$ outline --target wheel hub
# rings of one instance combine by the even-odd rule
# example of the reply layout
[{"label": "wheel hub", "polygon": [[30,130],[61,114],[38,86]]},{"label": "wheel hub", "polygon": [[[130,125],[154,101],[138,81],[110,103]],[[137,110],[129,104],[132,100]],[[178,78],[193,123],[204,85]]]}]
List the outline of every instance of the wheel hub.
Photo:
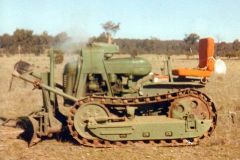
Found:
[{"label": "wheel hub", "polygon": [[109,115],[108,111],[106,109],[103,105],[95,103],[86,103],[78,108],[74,116],[74,126],[76,130],[81,136],[85,138],[94,140],[95,138],[95,137],[90,131],[87,127],[88,124],[90,120],[94,119],[98,117],[108,117]]},{"label": "wheel hub", "polygon": [[186,116],[191,115],[195,115],[193,116],[197,119],[205,120],[203,119],[210,119],[210,112],[207,105],[204,102],[197,98],[193,97],[189,98],[188,96],[187,98],[183,98],[175,100],[172,104],[169,109],[169,117],[174,118],[181,119],[185,119]]}]

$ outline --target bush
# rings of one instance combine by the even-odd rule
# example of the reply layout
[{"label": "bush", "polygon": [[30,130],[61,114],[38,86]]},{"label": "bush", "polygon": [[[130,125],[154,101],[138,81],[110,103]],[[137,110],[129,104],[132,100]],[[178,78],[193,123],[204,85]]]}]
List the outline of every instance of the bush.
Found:
[{"label": "bush", "polygon": [[[63,51],[58,49],[54,49],[53,51],[55,56],[55,62],[56,64],[60,64],[63,63],[64,59],[64,52]],[[50,49],[48,52],[48,56],[50,57]]]}]

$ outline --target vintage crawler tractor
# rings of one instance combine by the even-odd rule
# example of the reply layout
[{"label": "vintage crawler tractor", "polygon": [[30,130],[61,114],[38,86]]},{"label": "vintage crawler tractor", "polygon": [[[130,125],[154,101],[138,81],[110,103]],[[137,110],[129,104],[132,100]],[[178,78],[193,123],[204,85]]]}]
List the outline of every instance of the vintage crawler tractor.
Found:
[{"label": "vintage crawler tractor", "polygon": [[[20,61],[15,66],[15,70],[12,75],[33,84],[35,88],[42,90],[43,100],[43,105],[40,110],[25,117],[19,117],[17,121],[16,125],[24,129],[24,131],[21,136],[29,141],[30,146],[35,144],[46,137],[50,137],[66,130],[81,145],[96,147],[107,147],[129,145],[138,143],[145,144],[153,144],[161,146],[195,145],[202,139],[211,135],[216,126],[217,118],[216,108],[214,102],[205,94],[195,89],[185,87],[194,85],[185,83],[181,88],[177,83],[175,89],[173,84],[172,89],[159,87],[162,82],[153,82],[154,74],[149,74],[151,71],[151,65],[147,60],[138,57],[114,58],[114,54],[118,52],[118,46],[114,44],[98,43],[92,43],[81,50],[79,57],[76,61],[66,64],[63,73],[63,84],[57,83],[54,77],[54,55],[51,51],[50,62],[50,71],[45,73],[35,73],[31,68],[27,62]],[[63,104],[60,103],[60,97],[63,97]]]}]

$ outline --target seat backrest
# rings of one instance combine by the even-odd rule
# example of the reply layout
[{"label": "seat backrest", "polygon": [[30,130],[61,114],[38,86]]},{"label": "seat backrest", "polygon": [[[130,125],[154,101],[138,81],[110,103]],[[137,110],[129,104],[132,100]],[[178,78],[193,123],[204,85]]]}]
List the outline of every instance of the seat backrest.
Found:
[{"label": "seat backrest", "polygon": [[198,67],[200,68],[204,68],[207,67],[207,70],[213,71],[214,69],[214,57],[213,59],[214,53],[214,40],[211,38],[203,38],[205,39],[200,39],[199,44],[199,50],[198,48],[199,56],[199,63]]}]

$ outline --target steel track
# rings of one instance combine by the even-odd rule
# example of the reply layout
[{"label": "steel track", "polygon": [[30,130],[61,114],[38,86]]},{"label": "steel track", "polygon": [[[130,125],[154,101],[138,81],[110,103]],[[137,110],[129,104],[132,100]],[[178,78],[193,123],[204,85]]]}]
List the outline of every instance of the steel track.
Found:
[{"label": "steel track", "polygon": [[[132,98],[126,98],[98,96],[93,96],[87,97],[76,102],[74,106],[72,107],[68,117],[68,126],[70,133],[75,140],[80,144],[85,146],[105,148],[119,146],[146,145],[169,146],[179,146],[196,145],[203,139],[210,136],[214,130],[216,126],[217,120],[217,114],[215,105],[213,101],[205,94],[197,90],[193,89],[186,89],[175,92],[153,96],[149,96]],[[86,103],[92,102],[114,107],[115,106],[137,106],[145,104],[151,104],[175,100],[179,98],[183,98],[185,97],[194,97],[199,99],[204,102],[208,109],[210,115],[210,119],[212,119],[212,124],[208,131],[203,135],[199,137],[191,138],[178,139],[164,140],[151,140],[129,141],[110,141],[97,138],[93,140],[84,138],[77,132],[74,126],[74,116],[78,108],[82,105]]]}]

